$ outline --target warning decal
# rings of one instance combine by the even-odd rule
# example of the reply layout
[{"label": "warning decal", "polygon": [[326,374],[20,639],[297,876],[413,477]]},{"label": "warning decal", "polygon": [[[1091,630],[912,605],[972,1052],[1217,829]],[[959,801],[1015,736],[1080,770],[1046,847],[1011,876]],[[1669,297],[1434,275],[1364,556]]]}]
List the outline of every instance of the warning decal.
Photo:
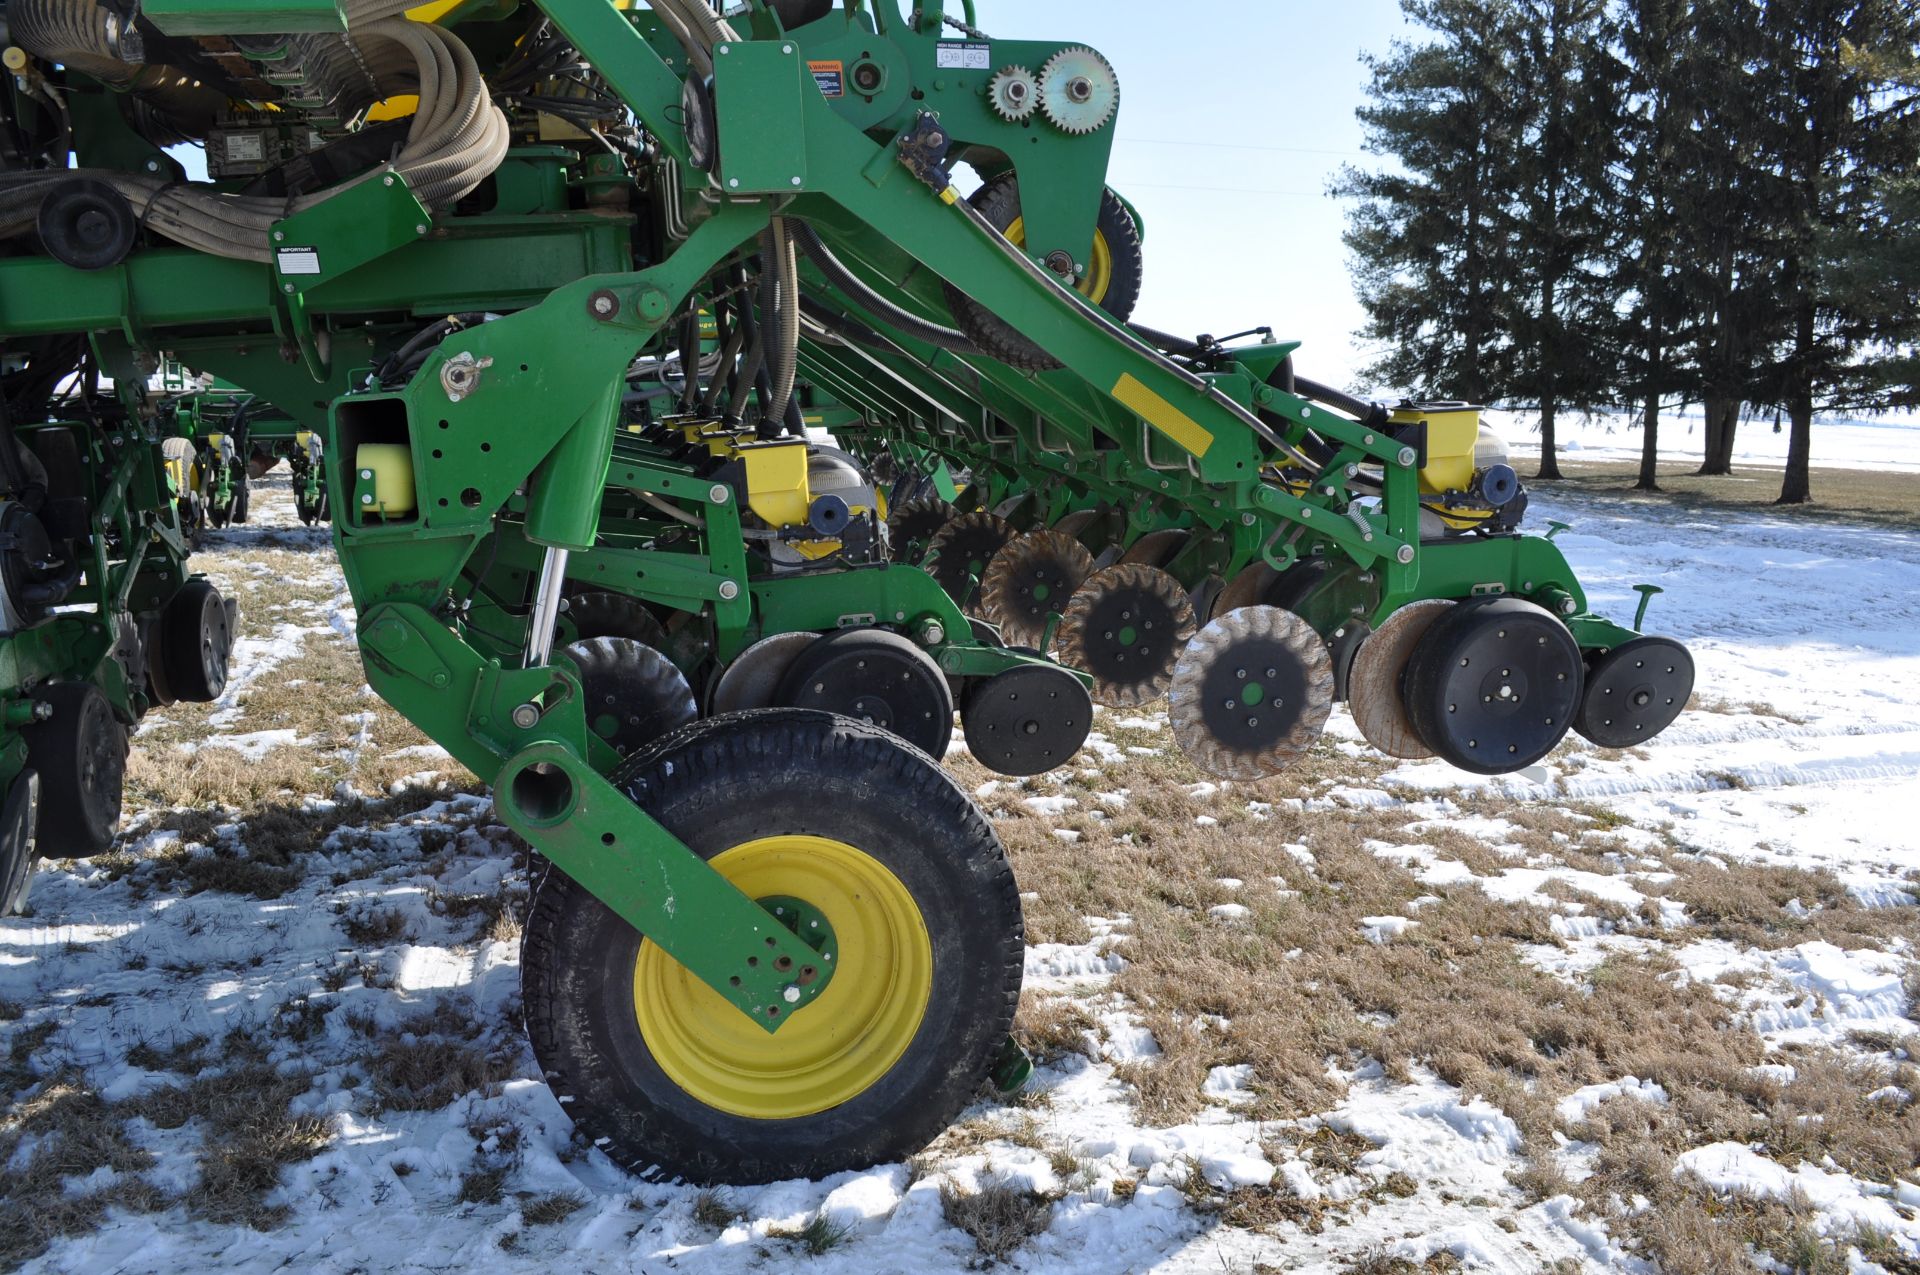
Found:
[{"label": "warning decal", "polygon": [[808,68],[823,96],[830,99],[845,97],[845,85],[844,62],[837,61],[808,61]]}]

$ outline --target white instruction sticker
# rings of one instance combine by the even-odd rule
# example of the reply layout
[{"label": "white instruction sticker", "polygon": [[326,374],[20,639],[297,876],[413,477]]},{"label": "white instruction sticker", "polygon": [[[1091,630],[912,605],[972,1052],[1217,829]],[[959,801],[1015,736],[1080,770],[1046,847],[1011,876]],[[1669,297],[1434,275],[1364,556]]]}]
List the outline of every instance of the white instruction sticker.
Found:
[{"label": "white instruction sticker", "polygon": [[944,41],[938,44],[936,56],[938,69],[987,70],[991,68],[991,49],[989,44],[981,43]]},{"label": "white instruction sticker", "polygon": [[317,247],[305,246],[301,247],[281,247],[276,250],[278,270],[283,275],[317,275],[321,273]]},{"label": "white instruction sticker", "polygon": [[256,132],[240,132],[226,134],[224,147],[226,159],[230,162],[261,162],[265,159],[263,135]]}]

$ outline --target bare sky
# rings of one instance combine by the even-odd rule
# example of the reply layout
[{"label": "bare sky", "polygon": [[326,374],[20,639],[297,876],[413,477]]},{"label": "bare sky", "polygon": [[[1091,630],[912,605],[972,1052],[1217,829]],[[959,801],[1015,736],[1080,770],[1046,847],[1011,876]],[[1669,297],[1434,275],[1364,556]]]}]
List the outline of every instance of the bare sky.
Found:
[{"label": "bare sky", "polygon": [[978,0],[980,26],[992,36],[1083,41],[1105,54],[1119,72],[1123,93],[1110,183],[1138,207],[1146,224],[1146,286],[1136,319],[1170,331],[1221,335],[1262,324],[1305,344],[1297,362],[1303,374],[1345,386],[1365,358],[1353,335],[1365,318],[1351,287],[1343,243],[1343,207],[1325,193],[1341,164],[1365,162],[1355,110],[1364,98],[1367,79],[1360,52],[1385,52],[1392,38],[1410,33],[1393,0],[1188,0],[1161,4],[1135,0]]}]

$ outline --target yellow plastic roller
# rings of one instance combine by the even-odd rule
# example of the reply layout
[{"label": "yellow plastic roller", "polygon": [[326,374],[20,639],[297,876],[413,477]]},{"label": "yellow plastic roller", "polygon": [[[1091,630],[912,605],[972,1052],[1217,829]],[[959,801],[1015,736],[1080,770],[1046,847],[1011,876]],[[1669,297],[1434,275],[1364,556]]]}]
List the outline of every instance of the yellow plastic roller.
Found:
[{"label": "yellow plastic roller", "polygon": [[410,450],[405,444],[369,443],[360,445],[355,451],[356,491],[364,512],[377,513],[387,517],[410,513],[416,509],[415,473]]}]

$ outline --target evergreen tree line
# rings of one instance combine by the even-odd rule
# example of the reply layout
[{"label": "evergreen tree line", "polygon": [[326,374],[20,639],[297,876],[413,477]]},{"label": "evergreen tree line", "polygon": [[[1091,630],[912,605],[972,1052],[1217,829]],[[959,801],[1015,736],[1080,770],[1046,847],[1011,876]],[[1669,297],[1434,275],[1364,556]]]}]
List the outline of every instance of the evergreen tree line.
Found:
[{"label": "evergreen tree line", "polygon": [[1367,370],[1375,383],[1423,395],[1539,409],[1542,478],[1558,478],[1554,426],[1567,413],[1628,409],[1644,430],[1639,487],[1654,490],[1661,413],[1696,404],[1705,410],[1706,473],[1729,473],[1735,432],[1743,418],[1785,419],[1792,431],[1781,503],[1806,502],[1815,412],[1879,410],[1920,405],[1920,11],[1913,0],[1402,0],[1402,9],[1426,34],[1368,59],[1372,99],[1359,113],[1372,151],[1390,162],[1343,170],[1333,193],[1353,200],[1346,239],[1369,320],[1364,334],[1386,352]]}]

